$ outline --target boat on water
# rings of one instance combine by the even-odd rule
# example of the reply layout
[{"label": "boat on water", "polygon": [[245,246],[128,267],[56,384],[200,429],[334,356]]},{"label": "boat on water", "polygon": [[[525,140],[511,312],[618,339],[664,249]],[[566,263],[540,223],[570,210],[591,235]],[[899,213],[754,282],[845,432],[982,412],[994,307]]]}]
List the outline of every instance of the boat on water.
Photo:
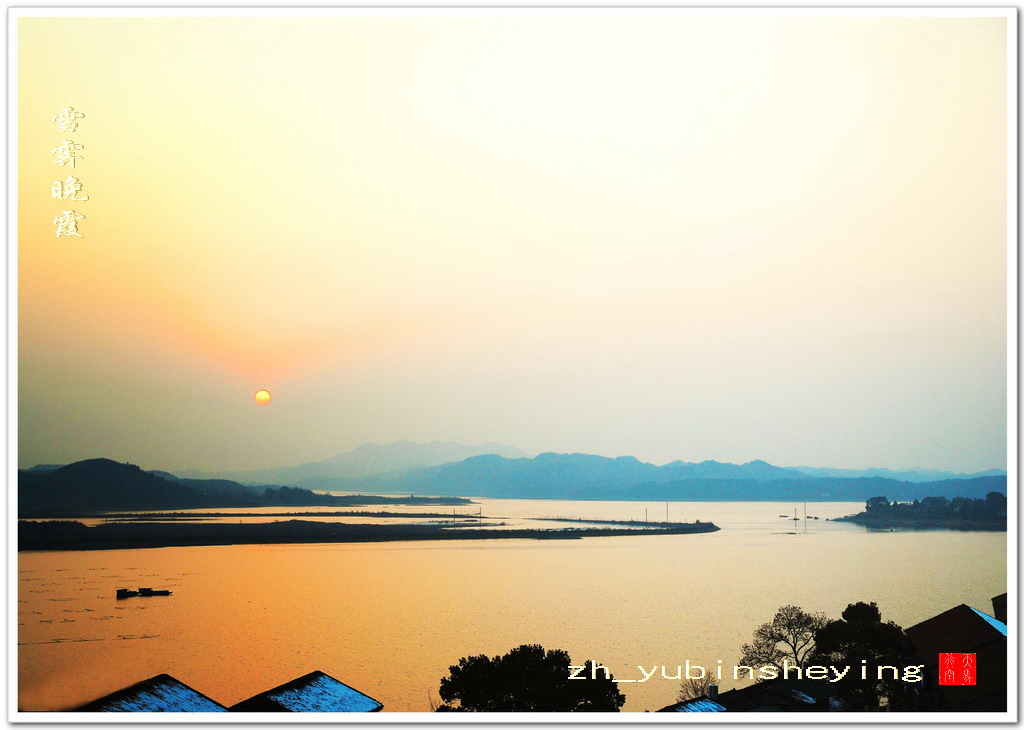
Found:
[{"label": "boat on water", "polygon": [[137,591],[125,588],[116,589],[116,599],[123,599],[140,596],[142,597],[157,596],[169,596],[173,593],[168,590],[145,588],[140,587]]}]

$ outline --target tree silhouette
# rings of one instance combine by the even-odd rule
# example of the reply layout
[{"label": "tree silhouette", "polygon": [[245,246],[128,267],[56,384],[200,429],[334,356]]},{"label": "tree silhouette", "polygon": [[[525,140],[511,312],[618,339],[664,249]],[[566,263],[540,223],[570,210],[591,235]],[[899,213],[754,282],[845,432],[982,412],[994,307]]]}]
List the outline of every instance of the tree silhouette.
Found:
[{"label": "tree silhouette", "polygon": [[439,694],[444,703],[436,711],[503,712],[617,712],[625,701],[610,673],[601,666],[587,661],[575,679],[570,679],[572,662],[567,652],[560,650],[546,650],[540,645],[520,645],[504,655],[492,657],[481,655],[460,658],[458,664],[449,667],[450,674],[441,680]]},{"label": "tree silhouette", "polygon": [[877,514],[890,511],[890,504],[887,497],[883,496],[869,498],[866,502],[865,509],[869,514]]},{"label": "tree silhouette", "polygon": [[781,670],[783,661],[789,665],[804,667],[814,663],[810,660],[814,650],[815,633],[827,623],[827,617],[822,613],[809,613],[796,606],[788,605],[779,608],[771,621],[760,625],[755,631],[752,643],[743,645],[741,663],[751,667],[774,666]]},{"label": "tree silhouette", "polygon": [[916,500],[912,503],[889,502],[885,496],[872,497],[866,501],[865,511],[857,517],[866,517],[881,524],[912,524],[916,522],[949,523],[981,521],[997,522],[1006,520],[1006,496],[998,492],[989,492],[984,499],[980,499],[958,496],[951,499],[944,497],[926,497],[920,501]]},{"label": "tree silhouette", "polygon": [[[882,679],[878,679],[877,666],[893,666],[901,669],[906,662],[900,660],[907,654],[908,644],[903,628],[890,621],[883,623],[876,603],[858,602],[847,606],[839,620],[830,621],[817,632],[815,637],[816,655],[813,663],[836,666],[848,666],[855,669],[846,674],[837,685],[850,696],[870,707],[877,707],[882,696],[888,696],[892,709],[900,709],[901,699],[908,686],[885,671]],[[862,666],[868,667],[866,680],[857,669]]]},{"label": "tree silhouette", "polygon": [[690,679],[682,679],[676,699],[680,702],[709,696],[710,692],[710,686],[718,682],[711,672],[706,672],[704,678]]}]

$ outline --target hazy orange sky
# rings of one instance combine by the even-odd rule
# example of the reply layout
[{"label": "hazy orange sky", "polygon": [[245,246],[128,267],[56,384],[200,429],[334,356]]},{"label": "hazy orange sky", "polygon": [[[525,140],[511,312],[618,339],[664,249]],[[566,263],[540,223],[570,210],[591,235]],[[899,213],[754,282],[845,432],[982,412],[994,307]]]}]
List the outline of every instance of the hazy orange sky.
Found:
[{"label": "hazy orange sky", "polygon": [[[501,441],[531,451],[575,451],[666,460],[770,461],[779,465],[924,467],[972,470],[1006,466],[1007,51],[1005,18],[441,18],[23,18],[18,21],[19,466],[103,456],[168,470],[261,468],[321,459],[370,441]],[[52,219],[66,205],[50,198],[51,182],[77,176],[91,199],[74,205],[84,238],[55,237]],[[85,145],[74,171],[53,164],[50,148],[66,138]],[[50,118],[68,104],[85,113],[74,133],[60,133]],[[274,394],[267,408],[252,402],[260,387]]]}]

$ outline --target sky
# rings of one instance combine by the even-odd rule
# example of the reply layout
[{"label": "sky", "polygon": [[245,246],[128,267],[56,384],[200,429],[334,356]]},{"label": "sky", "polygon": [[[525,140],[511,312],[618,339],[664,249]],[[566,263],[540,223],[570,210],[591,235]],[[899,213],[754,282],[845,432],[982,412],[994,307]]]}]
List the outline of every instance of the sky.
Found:
[{"label": "sky", "polygon": [[[678,459],[841,467],[920,467],[966,471],[1007,467],[1007,175],[1006,20],[1002,18],[580,17],[23,18],[18,21],[18,464],[61,463],[101,456],[159,469],[258,469],[319,460],[372,441],[503,442],[525,450],[630,455],[659,464]],[[51,184],[75,175],[90,199],[72,203],[51,198]],[[74,170],[54,164],[50,150],[65,138],[84,145]],[[83,237],[55,236],[54,216],[73,205]],[[51,118],[68,105],[85,114],[75,132],[61,132]],[[252,400],[261,387],[274,394],[268,407]]]}]

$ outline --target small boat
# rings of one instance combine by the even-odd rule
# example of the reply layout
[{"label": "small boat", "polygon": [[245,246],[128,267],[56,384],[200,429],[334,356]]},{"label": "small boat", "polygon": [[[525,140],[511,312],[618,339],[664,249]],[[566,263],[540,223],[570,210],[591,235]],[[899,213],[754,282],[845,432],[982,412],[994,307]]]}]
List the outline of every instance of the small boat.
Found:
[{"label": "small boat", "polygon": [[121,588],[116,590],[116,599],[123,599],[140,595],[139,594],[139,591],[135,591],[125,588]]},{"label": "small boat", "polygon": [[140,587],[138,591],[138,596],[167,596],[171,595],[171,591],[167,590],[155,590],[151,588],[144,588]]}]

